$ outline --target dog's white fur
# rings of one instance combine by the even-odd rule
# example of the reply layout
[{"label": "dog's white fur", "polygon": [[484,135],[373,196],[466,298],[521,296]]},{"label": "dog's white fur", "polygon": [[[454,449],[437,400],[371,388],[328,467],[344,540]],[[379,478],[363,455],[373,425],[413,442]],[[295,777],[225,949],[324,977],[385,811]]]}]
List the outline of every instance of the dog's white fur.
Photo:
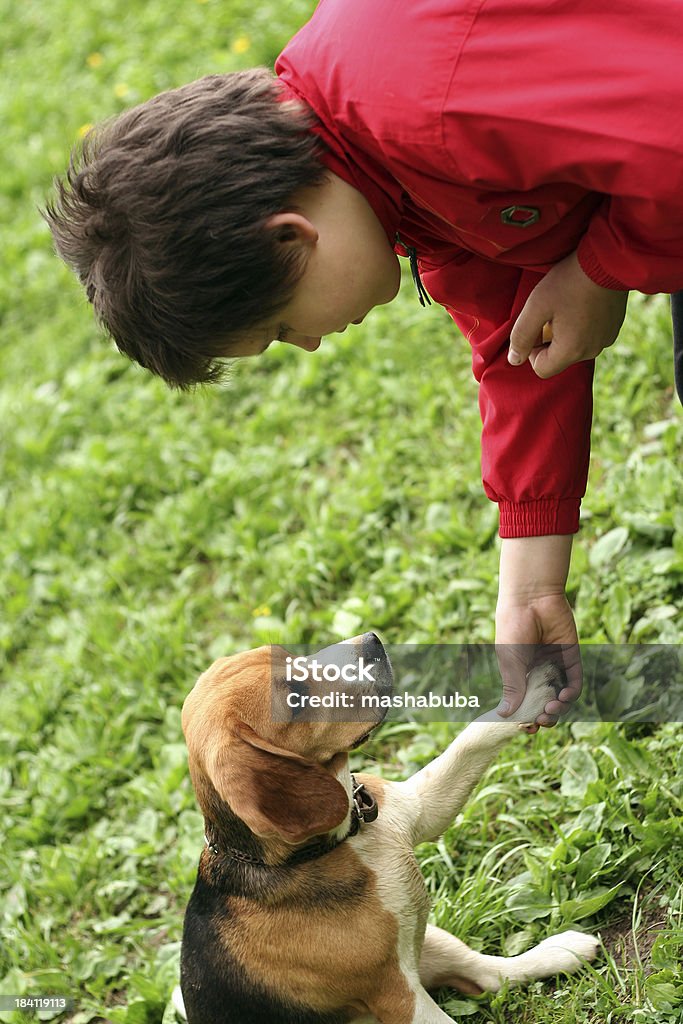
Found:
[{"label": "dog's white fur", "polygon": [[[417,844],[438,838],[451,823],[498,752],[528,724],[533,723],[556,692],[550,680],[556,677],[554,667],[547,665],[530,672],[525,699],[517,712],[505,720],[492,711],[468,725],[440,756],[405,782],[386,783],[381,830],[361,830],[353,849],[376,874],[382,902],[399,919],[400,966],[416,997],[415,1011],[412,1024],[438,1024],[452,1020],[434,1001],[426,990],[435,987],[434,981],[454,973],[484,991],[497,991],[505,981],[514,984],[576,971],[583,961],[594,959],[600,943],[597,937],[571,930],[551,936],[521,955],[510,957],[486,955],[473,951],[455,936],[426,922],[429,906],[421,876],[413,870],[412,850]],[[416,932],[424,928],[424,941],[419,961],[415,954]],[[356,1024],[377,1024],[374,1016],[358,1019]],[[416,900],[406,903],[405,892],[412,889]]]}]

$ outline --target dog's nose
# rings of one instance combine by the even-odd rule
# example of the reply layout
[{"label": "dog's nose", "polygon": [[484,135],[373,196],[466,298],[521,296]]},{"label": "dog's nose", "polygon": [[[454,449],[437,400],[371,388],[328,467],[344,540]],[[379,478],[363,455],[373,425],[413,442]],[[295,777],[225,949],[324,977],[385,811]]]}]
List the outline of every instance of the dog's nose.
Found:
[{"label": "dog's nose", "polygon": [[363,651],[367,653],[370,657],[375,656],[384,655],[385,651],[382,643],[380,639],[374,631],[369,631],[361,636],[360,641]]},{"label": "dog's nose", "polygon": [[310,657],[315,657],[316,661],[323,664],[327,663],[343,665],[357,663],[358,659],[383,663],[388,660],[387,654],[379,637],[372,630],[363,634],[344,640],[323,649]]},{"label": "dog's nose", "polygon": [[339,642],[342,645],[354,645],[368,650],[375,649],[377,653],[384,651],[383,645],[377,634],[372,631],[367,632]]}]

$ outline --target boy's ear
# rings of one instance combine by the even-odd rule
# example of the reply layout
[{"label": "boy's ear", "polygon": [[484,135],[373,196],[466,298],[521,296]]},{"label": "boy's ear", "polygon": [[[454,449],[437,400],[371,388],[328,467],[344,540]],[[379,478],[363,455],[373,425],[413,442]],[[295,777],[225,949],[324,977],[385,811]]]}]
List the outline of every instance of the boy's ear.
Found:
[{"label": "boy's ear", "polygon": [[286,211],[270,216],[266,222],[266,228],[274,231],[278,242],[285,246],[314,245],[318,241],[319,235],[318,231],[310,220],[302,214],[292,211]]}]

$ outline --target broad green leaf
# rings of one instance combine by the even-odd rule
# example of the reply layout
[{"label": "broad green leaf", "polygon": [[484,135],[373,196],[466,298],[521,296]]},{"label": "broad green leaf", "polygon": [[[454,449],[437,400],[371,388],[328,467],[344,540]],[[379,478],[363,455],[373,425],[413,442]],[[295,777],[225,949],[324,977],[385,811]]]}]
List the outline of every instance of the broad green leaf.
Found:
[{"label": "broad green leaf", "polygon": [[590,564],[593,569],[599,569],[611,562],[624,548],[628,540],[628,530],[624,527],[616,527],[599,538],[592,547],[589,558]]},{"label": "broad green leaf", "polygon": [[624,583],[618,582],[610,589],[604,614],[605,626],[610,640],[615,643],[619,643],[624,640],[631,615],[632,603],[630,594]]},{"label": "broad green leaf", "polygon": [[604,866],[610,854],[612,848],[610,843],[600,843],[587,850],[581,857],[578,866],[576,876],[577,887],[581,889],[587,885],[595,874]]},{"label": "broad green leaf", "polygon": [[564,796],[576,797],[584,794],[589,784],[598,779],[599,775],[597,766],[591,754],[582,747],[571,747],[568,752],[561,782],[561,791]]},{"label": "broad green leaf", "polygon": [[511,934],[507,936],[504,942],[504,954],[507,956],[516,956],[526,951],[534,942],[535,935],[532,929],[528,928]]},{"label": "broad green leaf", "polygon": [[649,976],[645,981],[645,993],[655,1009],[670,1012],[683,1004],[683,985],[680,980],[680,972],[675,973],[669,969],[665,969]]},{"label": "broad green leaf", "polygon": [[611,722],[618,722],[625,713],[638,707],[638,700],[643,692],[645,681],[643,676],[626,678],[622,674],[600,687],[596,694],[597,703],[604,720]]},{"label": "broad green leaf", "polygon": [[506,906],[519,921],[529,922],[549,916],[554,904],[540,891],[530,885],[513,893],[506,899]]},{"label": "broad green leaf", "polygon": [[613,900],[621,889],[623,883],[621,882],[611,888],[599,887],[593,891],[592,895],[588,895],[562,902],[559,908],[562,917],[569,922],[577,921],[595,914]]},{"label": "broad green leaf", "polygon": [[348,638],[359,633],[363,625],[363,620],[361,615],[344,609],[340,609],[335,613],[331,628],[333,633],[337,636],[344,638]]},{"label": "broad green leaf", "polygon": [[449,1000],[447,1004],[448,1013],[455,1018],[466,1017],[478,1013],[481,1009],[480,1005],[473,1001],[465,1000]]},{"label": "broad green leaf", "polygon": [[652,765],[647,753],[634,743],[625,738],[621,731],[614,729],[608,736],[606,745],[611,751],[625,774],[634,773],[641,776],[651,777],[656,768]]}]

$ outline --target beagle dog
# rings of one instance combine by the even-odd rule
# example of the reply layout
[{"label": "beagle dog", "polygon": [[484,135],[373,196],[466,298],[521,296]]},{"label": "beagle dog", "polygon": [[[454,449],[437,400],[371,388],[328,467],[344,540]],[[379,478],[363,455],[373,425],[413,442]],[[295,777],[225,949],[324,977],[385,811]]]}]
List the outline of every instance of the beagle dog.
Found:
[{"label": "beagle dog", "polygon": [[[572,930],[551,936],[520,956],[505,957],[476,953],[451,934],[428,923],[429,901],[412,848],[443,834],[499,750],[537,716],[561,688],[558,671],[550,664],[530,672],[525,700],[513,718],[501,719],[493,711],[465,727],[442,755],[404,782],[390,782],[371,775],[350,775],[348,755],[378,724],[379,713],[353,716],[328,712],[323,721],[306,721],[290,707],[301,703],[302,684],[288,682],[283,648],[265,647],[216,661],[200,678],[184,703],[182,719],[192,780],[205,821],[206,835],[196,882],[185,917],[181,959],[181,991],[173,1001],[191,1024],[377,1024],[445,1024],[451,1020],[428,993],[446,985],[471,994],[498,990],[504,982],[519,983],[576,970],[597,953],[598,939]],[[374,688],[389,688],[393,677],[389,661],[377,636],[367,633],[346,643],[378,668]]]}]

